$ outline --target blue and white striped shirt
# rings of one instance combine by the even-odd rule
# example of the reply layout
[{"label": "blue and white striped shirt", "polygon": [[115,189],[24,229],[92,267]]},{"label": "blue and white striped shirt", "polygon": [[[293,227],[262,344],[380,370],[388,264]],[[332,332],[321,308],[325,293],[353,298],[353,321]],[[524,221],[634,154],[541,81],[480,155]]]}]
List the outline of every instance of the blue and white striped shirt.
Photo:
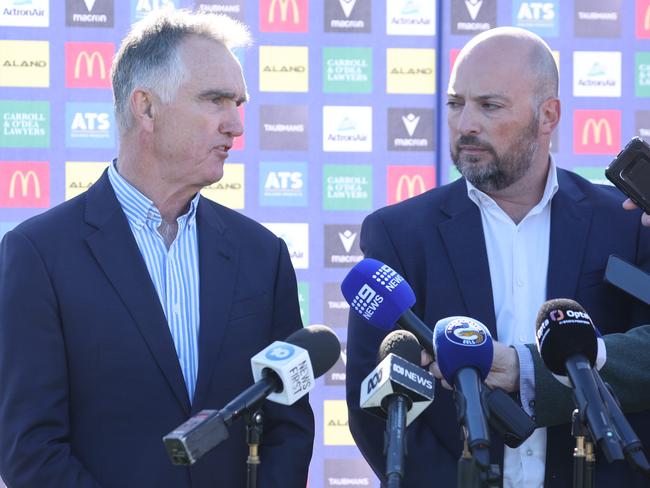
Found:
[{"label": "blue and white striped shirt", "polygon": [[200,319],[199,296],[199,266],[196,221],[196,210],[200,196],[198,193],[192,200],[188,212],[177,219],[178,227],[177,235],[168,250],[162,237],[157,230],[163,221],[160,213],[152,202],[122,177],[115,168],[115,161],[109,165],[108,173],[109,179],[119,202],[126,216],[159,298],[168,323],[191,402],[195,389],[198,367],[198,338]]}]

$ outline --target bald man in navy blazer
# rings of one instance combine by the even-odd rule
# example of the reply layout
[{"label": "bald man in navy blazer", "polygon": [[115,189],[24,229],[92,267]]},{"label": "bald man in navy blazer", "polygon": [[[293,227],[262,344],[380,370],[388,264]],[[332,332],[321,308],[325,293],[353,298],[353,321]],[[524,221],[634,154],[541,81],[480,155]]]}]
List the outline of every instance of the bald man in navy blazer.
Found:
[{"label": "bald man in navy blazer", "polygon": [[[121,146],[118,158],[88,192],[27,221],[5,235],[0,248],[0,472],[9,487],[42,488],[205,488],[246,486],[247,447],[243,420],[230,425],[228,439],[189,467],[171,465],[161,438],[202,409],[219,409],[253,383],[250,358],[275,340],[282,340],[301,327],[295,275],[285,243],[256,222],[198,195],[201,188],[221,178],[231,141],[243,131],[237,107],[247,98],[241,68],[229,49],[247,39],[247,31],[230,19],[167,11],[141,21],[127,37],[114,61],[113,78]],[[307,396],[291,406],[264,402],[265,419],[257,486],[305,488],[315,428]]]}]

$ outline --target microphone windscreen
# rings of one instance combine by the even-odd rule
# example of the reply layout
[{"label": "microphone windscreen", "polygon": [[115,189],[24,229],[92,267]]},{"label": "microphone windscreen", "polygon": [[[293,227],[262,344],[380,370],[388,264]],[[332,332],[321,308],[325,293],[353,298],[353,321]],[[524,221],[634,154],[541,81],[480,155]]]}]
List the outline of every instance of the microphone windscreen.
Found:
[{"label": "microphone windscreen", "polygon": [[554,299],[546,302],[542,305],[537,316],[536,325],[536,339],[538,350],[547,368],[556,375],[566,375],[566,361],[572,356],[578,354],[584,355],[590,363],[592,367],[596,366],[596,362],[598,354],[598,346],[597,333],[589,316],[581,305],[571,299]]},{"label": "microphone windscreen", "polygon": [[420,365],[421,353],[421,347],[415,336],[410,332],[403,330],[395,330],[387,335],[381,343],[379,349],[377,359],[378,364],[391,353],[404,359],[416,365]]},{"label": "microphone windscreen", "polygon": [[438,366],[444,378],[449,384],[453,384],[455,376],[460,369],[470,367],[477,369],[483,381],[489,373],[493,359],[493,342],[489,331],[480,321],[467,317],[457,316],[443,319],[437,322],[433,334],[433,339]]},{"label": "microphone windscreen", "polygon": [[333,367],[340,355],[340,343],[335,333],[329,327],[322,325],[310,325],[294,332],[285,341],[308,351],[314,374],[314,377],[320,377],[332,367]]},{"label": "microphone windscreen", "polygon": [[400,316],[415,303],[415,295],[412,289],[402,276],[387,265],[375,259],[365,258],[354,266],[344,279],[341,285],[342,294],[350,305],[350,308],[367,320],[372,325],[387,331],[393,329]]}]

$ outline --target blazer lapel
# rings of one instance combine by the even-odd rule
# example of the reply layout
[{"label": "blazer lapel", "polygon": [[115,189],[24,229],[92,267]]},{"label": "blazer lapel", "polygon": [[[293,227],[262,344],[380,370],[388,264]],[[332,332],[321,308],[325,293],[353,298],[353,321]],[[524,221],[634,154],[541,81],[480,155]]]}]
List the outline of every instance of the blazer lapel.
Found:
[{"label": "blazer lapel", "polygon": [[200,277],[200,319],[199,342],[199,363],[197,383],[192,408],[193,412],[201,409],[207,396],[211,378],[215,367],[228,325],[228,318],[233,300],[239,256],[237,248],[228,238],[227,229],[216,207],[202,197],[197,208],[197,219]]},{"label": "blazer lapel", "polygon": [[190,412],[190,404],[184,380],[166,319],[147,269],[127,220],[115,196],[106,171],[93,187],[87,192],[86,221],[97,228],[96,232],[87,237],[86,241],[93,255],[132,316],[152,355],[166,378],[180,405],[188,416]]},{"label": "blazer lapel", "polygon": [[479,320],[486,325],[495,339],[497,338],[496,323],[487,255],[479,208],[467,197],[465,180],[461,178],[450,186],[450,195],[439,209],[450,218],[438,224],[438,228],[450,259],[451,264],[456,276],[468,316]]},{"label": "blazer lapel", "polygon": [[548,272],[547,279],[547,299],[560,298],[570,298],[575,296],[592,213],[588,205],[580,205],[581,200],[585,198],[584,194],[572,180],[567,172],[558,168],[558,190],[552,201]]}]

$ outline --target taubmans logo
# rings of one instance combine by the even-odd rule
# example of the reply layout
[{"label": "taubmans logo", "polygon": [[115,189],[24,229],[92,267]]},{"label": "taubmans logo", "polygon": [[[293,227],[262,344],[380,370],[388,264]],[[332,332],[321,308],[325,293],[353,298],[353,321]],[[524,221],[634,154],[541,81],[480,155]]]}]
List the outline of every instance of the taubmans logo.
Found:
[{"label": "taubmans logo", "polygon": [[474,320],[464,318],[462,319],[454,319],[448,324],[445,330],[445,335],[448,340],[454,343],[466,346],[479,346],[486,343],[487,333],[483,326]]},{"label": "taubmans logo", "polygon": [[367,394],[371,394],[370,393],[374,388],[378,386],[382,379],[383,373],[383,368],[381,368],[369,379],[367,387]]},{"label": "taubmans logo", "polygon": [[273,347],[267,351],[265,355],[267,359],[274,361],[281,361],[285,360],[290,357],[294,354],[295,350],[291,345],[287,344],[280,344]]}]

